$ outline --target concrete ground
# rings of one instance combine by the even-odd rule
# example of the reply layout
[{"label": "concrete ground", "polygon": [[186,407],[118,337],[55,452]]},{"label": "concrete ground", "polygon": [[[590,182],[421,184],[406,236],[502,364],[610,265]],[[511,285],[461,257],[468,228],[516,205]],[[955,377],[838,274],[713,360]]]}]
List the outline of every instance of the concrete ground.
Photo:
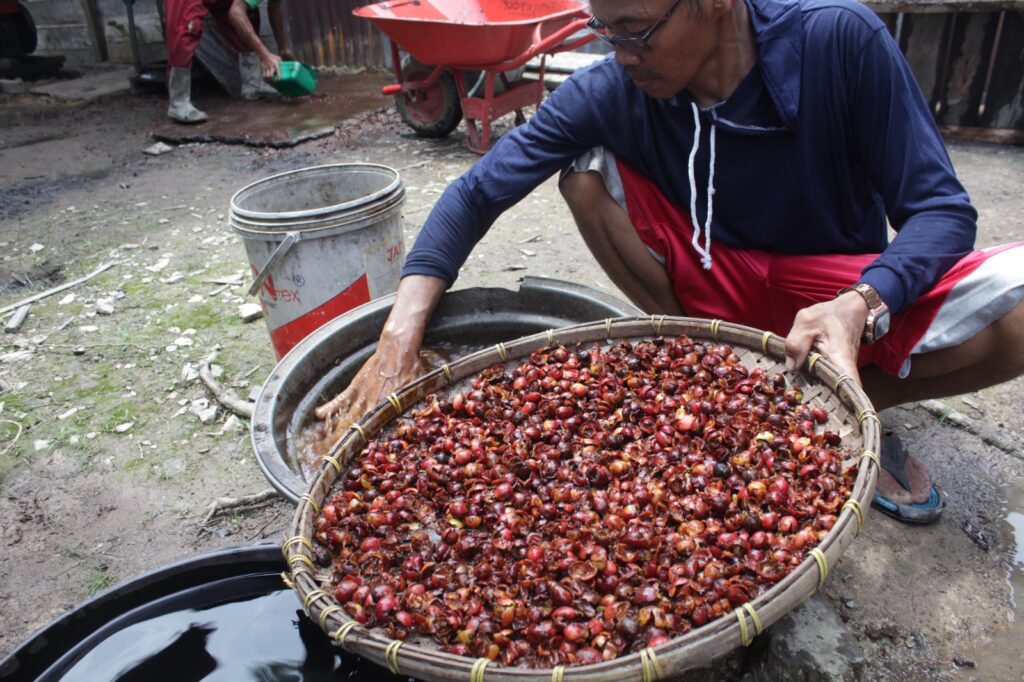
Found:
[{"label": "concrete ground", "polygon": [[[355,111],[339,108],[333,134],[285,149],[216,144],[184,144],[159,157],[141,154],[165,123],[163,97],[125,94],[76,103],[37,95],[0,95],[0,307],[113,264],[88,282],[37,302],[19,332],[0,335],[0,640],[0,657],[41,626],[91,595],[140,572],[208,549],[258,538],[281,537],[290,523],[290,507],[284,501],[204,519],[212,499],[258,492],[267,487],[252,456],[245,424],[215,409],[194,370],[217,347],[220,381],[245,397],[270,373],[275,363],[265,327],[239,319],[248,267],[242,243],[226,226],[231,193],[256,179],[290,169],[331,162],[370,161],[398,168],[409,193],[404,210],[406,244],[410,246],[431,207],[446,185],[477,160],[464,146],[463,129],[441,141],[413,137],[384,98],[364,97]],[[865,655],[855,675],[865,680],[1020,680],[1024,675],[1021,593],[1024,588],[1024,416],[1019,407],[1024,378],[998,387],[928,405],[906,405],[883,414],[886,425],[897,430],[949,494],[952,505],[939,524],[922,529],[899,525],[874,512],[828,581],[823,592]],[[615,291],[583,246],[551,180],[499,220],[471,257],[456,286],[514,286],[524,274],[557,277]],[[1024,149],[955,143],[949,153],[980,211],[980,246],[1024,239],[1019,193],[1024,183]],[[277,103],[242,103],[208,93],[198,102],[239,120],[272,118]],[[347,76],[362,94],[386,75]]]}]

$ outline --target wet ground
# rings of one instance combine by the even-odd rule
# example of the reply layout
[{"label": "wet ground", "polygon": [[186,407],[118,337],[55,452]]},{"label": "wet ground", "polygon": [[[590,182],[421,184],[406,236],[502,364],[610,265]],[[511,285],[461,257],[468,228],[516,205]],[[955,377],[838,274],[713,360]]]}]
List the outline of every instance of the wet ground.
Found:
[{"label": "wet ground", "polygon": [[[245,103],[206,93],[197,102],[215,118],[206,128],[239,136],[253,120],[262,132],[335,126],[325,137],[284,149],[187,143],[158,158],[142,155],[156,131],[169,129],[162,97],[126,95],[76,106],[23,96],[0,96],[0,246],[0,306],[90,271],[108,259],[117,263],[109,272],[74,291],[78,300],[62,304],[60,295],[37,304],[21,332],[0,337],[0,547],[0,657],[44,623],[108,585],[209,548],[282,535],[290,522],[290,507],[283,501],[251,511],[220,515],[204,526],[207,505],[217,496],[251,494],[268,486],[253,460],[245,430],[235,430],[224,413],[207,425],[186,410],[207,393],[185,370],[218,346],[224,381],[244,395],[270,373],[275,361],[264,326],[241,324],[235,309],[245,298],[240,286],[221,292],[207,281],[248,271],[244,250],[223,222],[231,193],[263,176],[320,163],[371,161],[399,168],[408,193],[404,213],[406,244],[410,245],[439,193],[479,158],[465,149],[462,128],[444,141],[414,138],[376,93],[388,74],[370,74],[320,83],[326,102],[312,113],[293,103]],[[1024,414],[1019,408],[1024,379],[998,387],[942,401],[969,418],[979,436],[916,404],[891,410],[882,417],[928,466],[953,503],[939,524],[925,528],[904,527],[874,512],[823,590],[866,651],[865,680],[1020,680],[1024,675],[1024,555]],[[588,255],[551,180],[499,220],[468,261],[456,286],[513,286],[524,274],[557,277],[612,291],[612,285]],[[1024,149],[954,142],[950,156],[980,211],[980,246],[1024,239],[1019,193],[1024,183]],[[114,316],[97,316],[96,300],[119,295]]]},{"label": "wet ground", "polygon": [[388,74],[377,72],[358,78],[320,77],[315,93],[302,97],[272,96],[240,106],[213,88],[205,88],[194,97],[194,104],[210,116],[209,123],[186,127],[169,121],[153,130],[154,138],[169,143],[198,142],[215,142],[256,146],[287,147],[332,134],[341,123],[362,112],[387,105],[388,100],[379,92],[381,87],[389,83]]}]

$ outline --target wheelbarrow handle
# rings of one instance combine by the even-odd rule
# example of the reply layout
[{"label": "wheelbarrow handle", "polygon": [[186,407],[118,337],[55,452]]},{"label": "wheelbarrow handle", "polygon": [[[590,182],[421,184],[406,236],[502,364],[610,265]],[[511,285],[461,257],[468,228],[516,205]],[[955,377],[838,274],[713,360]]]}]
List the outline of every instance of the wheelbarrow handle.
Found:
[{"label": "wheelbarrow handle", "polygon": [[[589,20],[589,16],[585,15],[576,19],[560,29],[545,38],[542,38],[542,28],[549,22],[541,22],[535,29],[532,45],[529,51],[532,58],[557,46],[570,36],[586,27]],[[586,36],[586,43],[594,39],[593,34]]]},{"label": "wheelbarrow handle", "polygon": [[[578,47],[593,40],[596,36],[588,35],[565,46],[561,45],[565,39],[586,27],[588,17],[584,15],[546,37],[542,37],[543,28],[548,22],[541,22],[536,26],[531,46],[524,54],[488,69],[498,71],[510,71],[518,68],[538,55]],[[561,48],[555,51],[556,47]],[[551,19],[555,21],[559,19]]]}]

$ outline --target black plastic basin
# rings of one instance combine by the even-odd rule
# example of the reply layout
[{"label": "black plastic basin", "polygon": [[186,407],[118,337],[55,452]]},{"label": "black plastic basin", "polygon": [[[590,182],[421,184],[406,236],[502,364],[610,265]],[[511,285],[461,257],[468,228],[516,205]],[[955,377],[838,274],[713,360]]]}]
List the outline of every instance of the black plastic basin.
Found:
[{"label": "black plastic basin", "polygon": [[264,543],[226,548],[156,569],[106,591],[59,618],[25,641],[0,665],[0,682],[135,682],[215,682],[236,682],[403,681],[411,678],[395,676],[377,665],[334,647],[324,631],[306,616],[296,595],[283,585],[280,575],[286,568],[278,543]]}]

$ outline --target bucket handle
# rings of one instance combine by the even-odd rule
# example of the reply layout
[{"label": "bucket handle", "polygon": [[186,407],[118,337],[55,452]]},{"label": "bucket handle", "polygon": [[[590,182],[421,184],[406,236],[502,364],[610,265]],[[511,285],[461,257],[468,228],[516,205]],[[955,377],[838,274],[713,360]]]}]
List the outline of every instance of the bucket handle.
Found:
[{"label": "bucket handle", "polygon": [[259,290],[267,276],[269,275],[273,266],[277,264],[291,248],[291,247],[301,239],[301,234],[298,232],[289,232],[284,239],[277,247],[268,260],[264,265],[263,269],[257,274],[248,291],[248,296],[254,296]]}]

